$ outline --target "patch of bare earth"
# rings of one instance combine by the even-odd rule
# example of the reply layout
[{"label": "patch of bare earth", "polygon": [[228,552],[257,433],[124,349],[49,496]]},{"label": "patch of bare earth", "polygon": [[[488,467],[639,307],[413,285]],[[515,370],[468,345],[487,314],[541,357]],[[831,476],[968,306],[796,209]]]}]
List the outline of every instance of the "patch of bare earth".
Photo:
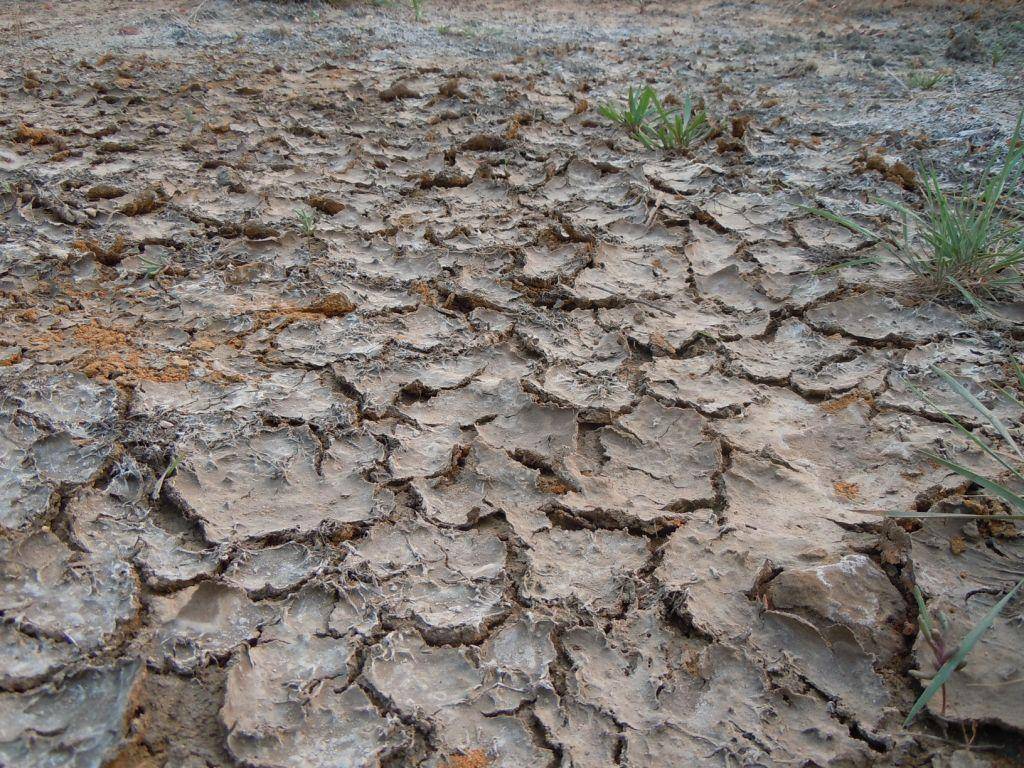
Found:
[{"label": "patch of bare earth", "polygon": [[[820,270],[868,254],[870,244],[803,211],[811,203],[866,217],[884,214],[872,194],[917,200],[911,169],[928,162],[955,179],[978,169],[1007,137],[1020,102],[1024,46],[1007,31],[1024,22],[1019,6],[831,3],[431,3],[419,22],[406,7],[180,0],[177,4],[89,0],[71,3],[9,2],[0,26],[0,549],[0,764],[10,766],[491,766],[955,766],[1016,764],[1024,726],[1024,648],[1019,601],[1010,605],[928,713],[907,730],[901,724],[932,664],[918,636],[913,584],[964,629],[985,613],[1024,561],[1018,529],[957,523],[881,524],[877,511],[960,504],[963,483],[923,453],[956,451],[958,461],[989,470],[981,452],[967,450],[939,409],[974,418],[928,370],[934,362],[976,383],[1009,385],[1021,330],[933,299],[893,266]],[[595,108],[641,82],[701,97],[723,130],[685,156],[648,150],[601,119]],[[950,67],[954,75],[929,92],[908,89],[906,71]],[[969,40],[950,44],[965,26],[1004,55],[995,65]]]}]

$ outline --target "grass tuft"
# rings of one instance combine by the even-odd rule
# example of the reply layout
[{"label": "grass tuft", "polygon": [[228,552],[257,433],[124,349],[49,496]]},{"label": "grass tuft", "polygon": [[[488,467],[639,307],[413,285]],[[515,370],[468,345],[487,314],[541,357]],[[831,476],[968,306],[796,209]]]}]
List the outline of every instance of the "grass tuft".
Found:
[{"label": "grass tuft", "polygon": [[948,79],[949,75],[943,72],[922,72],[916,71],[908,74],[906,78],[906,82],[909,87],[916,90],[931,90]]},{"label": "grass tuft", "polygon": [[1024,171],[1024,143],[1022,139],[1023,110],[1018,117],[1008,153],[999,169],[991,162],[978,182],[964,187],[959,194],[948,193],[942,187],[934,171],[921,171],[922,204],[920,213],[899,200],[878,199],[901,219],[901,234],[896,238],[874,231],[844,216],[820,208],[804,208],[810,212],[845,227],[882,245],[887,253],[938,293],[957,293],[982,313],[995,315],[990,306],[1000,292],[1017,292],[1024,282],[1024,210],[1013,202]]},{"label": "grass tuft", "polygon": [[635,135],[642,133],[646,126],[649,118],[655,110],[655,104],[658,100],[656,92],[652,87],[647,86],[638,91],[632,85],[628,91],[627,99],[625,107],[621,109],[612,104],[601,105],[598,109],[600,114]]},{"label": "grass tuft", "polygon": [[[658,120],[651,128],[658,143],[666,150],[684,149],[708,136],[712,130],[707,114],[703,109],[694,109],[691,98],[688,94],[684,99],[683,110],[669,112],[660,101],[656,101]],[[646,141],[645,146],[652,147]]]},{"label": "grass tuft", "polygon": [[316,231],[316,224],[317,216],[310,210],[297,208],[294,212],[300,226],[302,233],[307,236],[313,236]]},{"label": "grass tuft", "polygon": [[706,138],[712,133],[713,127],[705,109],[695,108],[690,95],[685,96],[682,109],[669,109],[651,85],[639,90],[630,86],[625,106],[621,108],[612,104],[601,105],[598,110],[601,115],[627,130],[630,135],[649,149],[682,150]]}]

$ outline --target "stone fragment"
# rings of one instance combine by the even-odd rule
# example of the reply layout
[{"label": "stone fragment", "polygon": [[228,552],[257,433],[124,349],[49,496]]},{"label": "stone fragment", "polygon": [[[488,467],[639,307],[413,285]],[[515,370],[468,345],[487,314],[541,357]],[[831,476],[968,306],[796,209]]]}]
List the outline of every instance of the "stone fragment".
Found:
[{"label": "stone fragment", "polygon": [[528,285],[541,286],[550,286],[560,279],[567,280],[579,272],[588,262],[588,249],[581,244],[568,243],[552,247],[539,245],[523,249],[523,263],[519,279]]},{"label": "stone fragment", "polygon": [[394,718],[380,713],[362,689],[347,682],[352,651],[346,641],[300,631],[289,631],[238,656],[229,672],[224,702],[219,716],[228,732],[228,749],[238,761],[276,768],[327,768],[343,765],[355,768],[374,768],[402,748],[409,739],[403,726]]},{"label": "stone fragment", "polygon": [[550,467],[559,465],[574,447],[577,429],[576,413],[574,409],[536,403],[530,400],[510,414],[499,416],[478,426],[477,430],[482,439],[493,447],[500,447],[531,462],[540,463]]},{"label": "stone fragment", "polygon": [[794,203],[779,194],[768,196],[755,193],[740,193],[736,194],[717,194],[704,207],[704,212],[715,220],[720,227],[742,235],[749,242],[757,242],[767,240],[785,242],[791,240],[782,220],[794,209]]},{"label": "stone fragment", "polygon": [[394,632],[372,649],[363,674],[367,683],[406,716],[425,720],[432,725],[442,754],[462,754],[482,748],[492,760],[490,764],[496,768],[517,768],[521,765],[545,765],[554,757],[549,749],[539,744],[520,718],[509,714],[483,714],[480,699],[491,685],[484,670],[475,664],[466,649],[447,646],[429,647],[414,633]]},{"label": "stone fragment", "polygon": [[64,372],[55,374],[47,373],[12,378],[8,375],[0,376],[0,389],[4,390],[5,399],[0,405],[0,529],[21,530],[51,512],[55,488],[89,482],[97,476],[112,454],[118,399],[116,387],[97,383],[77,373]]},{"label": "stone fragment", "polygon": [[287,542],[280,545],[257,549],[240,550],[234,557],[224,573],[224,579],[229,583],[245,589],[251,597],[258,598],[280,594],[296,587],[313,576],[327,565],[328,561],[323,551],[318,552],[300,542]]},{"label": "stone fragment", "polygon": [[417,479],[412,482],[412,489],[419,497],[424,513],[432,520],[440,524],[462,526],[475,524],[479,519],[501,512],[521,537],[528,538],[533,532],[549,526],[543,509],[553,502],[553,497],[540,489],[540,472],[511,459],[504,451],[493,448],[481,442],[474,442],[447,473],[431,479]]},{"label": "stone fragment", "polygon": [[494,712],[513,711],[526,701],[531,701],[543,690],[550,690],[553,686],[549,672],[550,665],[556,660],[557,654],[552,637],[556,626],[553,622],[528,612],[515,621],[507,624],[494,632],[481,647],[480,664],[496,683],[489,691],[491,702],[489,710]]},{"label": "stone fragment", "polygon": [[415,478],[429,478],[445,472],[451,468],[464,444],[469,442],[471,436],[467,436],[463,429],[455,425],[412,425],[405,422],[400,422],[395,424],[390,434],[398,443],[390,452],[388,460],[392,475],[396,480],[409,480]]},{"label": "stone fragment", "polygon": [[579,703],[569,697],[559,697],[556,693],[544,691],[539,697],[533,711],[544,728],[548,741],[557,746],[575,768],[603,768],[615,764],[619,743],[619,728],[613,719],[607,715],[598,707]]},{"label": "stone fragment", "polygon": [[609,303],[610,298],[615,298],[628,302],[638,297],[650,300],[660,296],[671,297],[687,290],[689,278],[686,261],[667,252],[662,252],[655,255],[620,246],[603,243],[594,248],[590,265],[575,277],[572,293],[581,300],[600,306]]},{"label": "stone fragment", "polygon": [[732,359],[732,366],[743,374],[757,381],[768,382],[785,382],[797,370],[814,370],[846,353],[850,346],[848,340],[825,337],[798,320],[790,319],[785,321],[778,327],[772,340],[746,339],[730,342],[725,345]]},{"label": "stone fragment", "polygon": [[[202,381],[174,382],[142,382],[137,389],[131,408],[132,415],[143,415],[153,419],[183,421],[182,416],[219,416],[230,413],[243,421],[257,413],[282,420],[345,424],[352,421],[352,404],[333,391],[327,375],[321,372],[286,369],[272,372],[260,381],[223,385]],[[191,426],[197,420],[193,418],[185,422]]]},{"label": "stone fragment", "polygon": [[771,311],[778,308],[778,304],[756,287],[756,283],[743,275],[738,265],[732,264],[714,273],[696,276],[696,284],[699,292],[706,297],[714,299],[722,305],[737,312],[751,312],[759,310]]},{"label": "stone fragment", "polygon": [[591,422],[607,422],[615,415],[627,409],[634,402],[635,397],[627,382],[608,374],[591,375],[577,371],[568,366],[557,364],[547,368],[542,374],[525,382],[524,386],[544,399],[561,407],[575,409],[581,420]]},{"label": "stone fragment", "polygon": [[[375,768],[409,741],[409,736],[395,718],[381,715],[370,698],[361,688],[321,677],[333,671],[323,662],[304,662],[311,652],[324,651],[323,645],[331,639],[322,639],[318,644],[298,650],[299,658],[268,654],[256,648],[231,669],[220,715],[228,734],[227,745],[232,757],[246,763],[274,768],[331,768],[341,765],[357,768]],[[274,702],[273,709],[253,706],[267,698]]]},{"label": "stone fragment", "polygon": [[526,348],[542,356],[549,364],[562,363],[584,372],[594,374],[617,369],[630,355],[620,333],[608,330],[596,321],[592,312],[584,310],[574,310],[567,313],[564,322],[534,322],[517,324],[515,331],[516,335]]},{"label": "stone fragment", "polygon": [[409,522],[397,525],[383,524],[374,527],[366,537],[355,545],[345,562],[347,571],[375,583],[378,592],[374,601],[385,615],[394,621],[412,619],[426,636],[437,642],[464,642],[478,640],[484,631],[500,619],[507,609],[501,605],[505,582],[505,544],[496,536],[478,529],[454,532],[445,531],[426,524]]},{"label": "stone fragment", "polygon": [[649,391],[661,401],[683,408],[692,408],[706,416],[723,416],[737,413],[757,398],[758,392],[757,386],[739,377],[725,375],[715,368],[715,358],[711,355],[702,355],[697,357],[681,359],[666,357],[656,358],[645,372]]},{"label": "stone fragment", "polygon": [[122,632],[136,617],[139,610],[139,586],[131,565],[106,553],[76,553],[50,532],[39,532],[17,541],[0,544],[0,614],[7,628],[1,636],[6,646],[0,666],[0,676],[11,685],[23,685],[72,660],[81,659],[117,646],[123,639]]},{"label": "stone fragment", "polygon": [[107,493],[89,490],[76,495],[65,509],[71,522],[71,531],[78,545],[95,554],[118,558],[135,564],[145,582],[151,586],[165,589],[187,586],[199,578],[212,575],[220,562],[220,555],[204,539],[194,525],[172,509],[150,510],[141,504],[122,501]]},{"label": "stone fragment", "polygon": [[45,433],[41,431],[25,417],[0,413],[0,527],[14,531],[27,528],[32,522],[45,517],[51,512],[56,501],[56,491],[35,472],[32,462],[33,445],[44,438]]},{"label": "stone fragment", "polygon": [[387,697],[397,708],[412,715],[432,719],[444,709],[469,701],[480,693],[484,683],[484,672],[476,666],[465,648],[446,646],[433,647],[426,645],[416,633],[395,632],[388,635],[372,650],[364,671],[367,682],[376,690]]},{"label": "stone fragment", "polygon": [[870,349],[852,359],[829,362],[815,369],[795,370],[790,377],[790,385],[800,394],[809,397],[826,397],[833,396],[855,389],[871,394],[879,393],[885,386],[886,376],[898,354],[891,351]]},{"label": "stone fragment", "polygon": [[463,387],[486,371],[489,377],[502,377],[527,371],[526,363],[508,350],[500,347],[461,354],[424,354],[406,350],[396,350],[384,359],[363,360],[353,359],[340,362],[332,367],[335,376],[348,388],[354,391],[364,412],[380,416],[404,393],[414,394],[420,398]]},{"label": "stone fragment", "polygon": [[847,555],[834,563],[785,570],[769,583],[766,594],[772,606],[780,610],[799,614],[824,627],[837,623],[850,630],[864,648],[874,652],[881,662],[887,662],[903,648],[902,626],[906,618],[906,605],[903,598],[880,568],[865,555]]}]

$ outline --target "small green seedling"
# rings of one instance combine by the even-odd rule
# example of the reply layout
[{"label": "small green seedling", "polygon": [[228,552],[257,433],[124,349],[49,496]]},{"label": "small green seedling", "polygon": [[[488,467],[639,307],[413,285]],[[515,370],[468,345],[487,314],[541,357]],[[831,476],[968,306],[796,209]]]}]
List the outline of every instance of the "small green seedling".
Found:
[{"label": "small green seedling", "polygon": [[144,276],[148,279],[152,279],[161,273],[167,266],[168,262],[167,260],[149,259],[143,256],[139,259],[147,269],[144,273]]},{"label": "small green seedling", "polygon": [[410,0],[411,7],[414,13],[414,19],[418,22],[422,20],[423,16],[423,0]]},{"label": "small green seedling", "polygon": [[300,209],[296,208],[294,212],[299,222],[300,228],[303,234],[307,236],[313,236],[316,231],[316,215],[311,211],[307,209]]},{"label": "small green seedling", "polygon": [[1020,579],[986,614],[982,619],[963,639],[954,649],[950,650],[947,645],[946,634],[949,628],[945,618],[940,615],[940,628],[935,627],[919,590],[915,587],[914,594],[918,604],[921,630],[935,657],[936,669],[932,675],[926,675],[932,680],[912,707],[904,723],[904,727],[908,726],[937,692],[942,691],[942,711],[944,715],[946,704],[946,694],[945,685],[953,673],[965,665],[967,657],[985,632],[990,628],[1001,611],[1013,598],[1024,584],[1024,579]]},{"label": "small green seedling", "polygon": [[[804,207],[807,211],[847,228],[879,244],[888,255],[926,283],[936,293],[957,293],[981,313],[998,316],[991,308],[998,292],[1018,292],[1024,285],[1024,209],[1014,205],[1014,197],[1024,174],[1024,136],[1022,132],[1023,111],[1019,114],[1003,165],[997,171],[994,161],[988,165],[978,181],[964,186],[959,193],[945,192],[933,170],[921,170],[922,211],[918,212],[901,201],[878,198],[878,202],[892,210],[901,220],[901,234],[895,238],[870,229],[855,221],[827,210]],[[877,256],[840,265],[845,266],[878,262]]]},{"label": "small green seedling", "polygon": [[628,92],[627,101],[624,110],[612,104],[606,104],[599,106],[598,110],[601,115],[636,135],[642,134],[649,117],[655,112],[658,99],[656,92],[650,85],[638,91],[631,86]]},{"label": "small green seedling", "polygon": [[998,42],[994,42],[990,49],[992,67],[995,68],[1002,62],[1006,55],[1006,51],[1003,45]]},{"label": "small green seedling", "polygon": [[919,90],[931,90],[948,79],[949,75],[944,72],[912,72],[907,75],[906,80],[907,85],[912,89]]},{"label": "small green seedling", "polygon": [[[947,637],[949,630],[949,624],[944,614],[938,614],[939,624],[937,628],[919,589],[915,584],[914,595],[918,610],[918,615],[920,631],[932,653],[934,658],[934,669],[931,674],[920,672],[910,672],[913,676],[924,679],[933,679],[944,666],[954,656],[956,648],[947,647]],[[942,698],[942,712],[944,715],[947,703],[945,683],[939,685]],[[912,711],[905,722],[906,726],[917,713]],[[927,699],[922,705],[927,704]]]},{"label": "small green seedling", "polygon": [[[684,149],[708,136],[712,130],[706,111],[702,109],[694,109],[691,97],[687,94],[681,111],[668,111],[659,100],[655,100],[658,119],[650,128],[661,149],[670,150]],[[644,141],[645,145],[651,148],[653,142]]]},{"label": "small green seedling", "polygon": [[661,148],[667,150],[684,149],[710,135],[713,129],[705,109],[695,109],[691,97],[686,95],[682,110],[668,110],[651,85],[638,90],[630,86],[625,107],[621,109],[613,104],[602,104],[598,110],[601,115],[629,131],[630,135],[649,149]]},{"label": "small green seedling", "polygon": [[158,479],[151,494],[151,498],[156,501],[159,497],[165,480],[175,475],[183,457],[173,453],[170,461]]}]

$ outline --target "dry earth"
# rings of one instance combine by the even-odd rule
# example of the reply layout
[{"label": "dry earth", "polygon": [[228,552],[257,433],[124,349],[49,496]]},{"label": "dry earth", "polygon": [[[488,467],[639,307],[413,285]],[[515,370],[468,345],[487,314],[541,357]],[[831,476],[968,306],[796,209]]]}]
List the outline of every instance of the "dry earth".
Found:
[{"label": "dry earth", "polygon": [[[871,194],[915,199],[912,167],[928,162],[956,181],[1004,147],[1024,88],[1021,6],[778,3],[550,4],[428,4],[419,23],[407,7],[55,0],[6,3],[0,42],[2,213],[0,255],[0,763],[4,766],[496,766],[1019,766],[1024,720],[1022,601],[1011,604],[950,687],[909,730],[901,722],[922,687],[911,671],[934,669],[918,636],[913,583],[964,632],[1022,572],[1022,539],[1008,525],[881,524],[877,509],[957,509],[961,481],[921,456],[930,449],[990,470],[911,385],[970,421],[974,415],[927,372],[936,361],[973,384],[1006,384],[1024,333],[929,296],[897,269],[818,270],[870,251],[870,245],[801,211],[808,202],[869,216],[883,213]],[[666,92],[702,95],[724,131],[688,157],[647,151],[598,117],[595,106],[645,78]],[[906,71],[949,67],[954,76],[929,92],[908,89]],[[951,29],[974,30],[947,51]]]}]

